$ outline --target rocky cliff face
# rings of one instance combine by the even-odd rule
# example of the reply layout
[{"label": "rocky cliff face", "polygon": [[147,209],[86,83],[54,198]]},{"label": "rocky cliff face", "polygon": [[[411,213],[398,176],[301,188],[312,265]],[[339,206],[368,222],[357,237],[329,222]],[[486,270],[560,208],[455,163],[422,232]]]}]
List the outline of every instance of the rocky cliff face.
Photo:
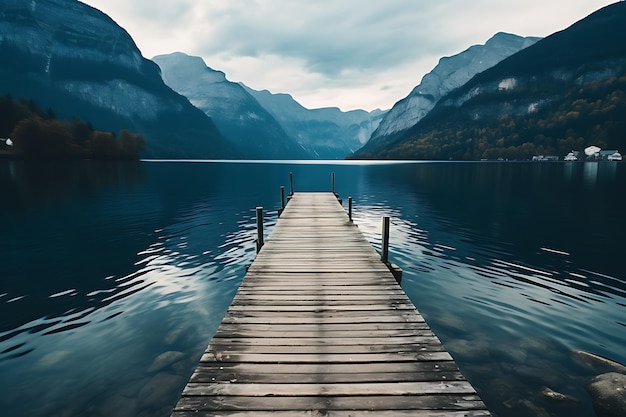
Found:
[{"label": "rocky cliff face", "polygon": [[172,54],[156,56],[152,59],[160,66],[164,82],[176,91],[189,99],[191,103],[210,116],[224,137],[235,145],[245,157],[255,159],[295,159],[312,157],[307,152],[288,136],[277,121],[239,84],[228,81],[224,73],[209,68],[202,59],[178,52]]},{"label": "rocky cliff face", "polygon": [[211,120],[163,83],[157,66],[142,56],[131,37],[108,16],[93,8],[75,0],[3,0],[0,6],[0,93],[35,100],[42,108],[51,107],[59,117],[71,118],[75,117],[90,121],[99,129],[116,131],[124,127],[145,134],[148,141],[148,156],[163,157],[223,157],[237,154],[223,140]]},{"label": "rocky cliff face", "polygon": [[618,2],[601,9],[564,30],[553,34],[512,55],[490,68],[477,74],[466,83],[443,96],[429,113],[410,129],[389,136],[391,140],[370,142],[355,155],[364,158],[438,159],[530,159],[534,155],[554,155],[562,157],[573,149],[580,150],[592,145],[608,149],[623,149],[626,145],[623,133],[626,128],[626,122],[623,115],[626,110],[626,45],[623,41],[626,37],[626,2]]},{"label": "rocky cliff face", "polygon": [[493,66],[507,57],[535,43],[539,38],[530,37],[526,38],[504,33],[498,33],[490,39],[483,45],[475,45],[454,56],[441,58],[438,64],[431,72],[424,76],[420,84],[414,88],[408,96],[396,103],[386,115],[370,139],[373,145],[377,142],[384,142],[386,138],[410,128],[426,116],[443,96],[454,89],[463,85],[475,75]]},{"label": "rocky cliff face", "polygon": [[356,110],[344,112],[337,108],[330,108],[308,109],[301,105],[288,94],[273,94],[266,90],[258,91],[246,87],[247,91],[280,123],[284,130],[315,158],[324,159],[342,159],[359,149],[369,138],[380,122],[385,112],[378,110],[367,112],[363,110]]}]

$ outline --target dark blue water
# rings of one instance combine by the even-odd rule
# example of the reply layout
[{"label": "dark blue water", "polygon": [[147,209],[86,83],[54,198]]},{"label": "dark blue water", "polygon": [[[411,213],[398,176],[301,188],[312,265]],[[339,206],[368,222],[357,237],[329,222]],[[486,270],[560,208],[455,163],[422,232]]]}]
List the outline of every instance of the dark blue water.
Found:
[{"label": "dark blue water", "polygon": [[[152,162],[130,163],[37,163],[0,161],[0,410],[7,416],[167,416],[240,284],[246,267],[254,258],[254,207],[265,206],[267,233],[271,232],[280,203],[280,185],[289,189],[289,172],[293,172],[295,191],[330,191],[331,172],[336,172],[336,190],[343,197],[353,196],[355,222],[377,249],[382,215],[392,216],[391,259],[404,269],[403,287],[493,412],[500,417],[538,415],[567,416],[594,416],[585,385],[590,378],[606,371],[585,364],[571,356],[574,350],[592,352],[626,364],[626,276],[624,269],[626,225],[626,165],[619,163],[515,163],[309,164]],[[576,398],[578,402],[551,402],[540,395],[545,386]]]}]

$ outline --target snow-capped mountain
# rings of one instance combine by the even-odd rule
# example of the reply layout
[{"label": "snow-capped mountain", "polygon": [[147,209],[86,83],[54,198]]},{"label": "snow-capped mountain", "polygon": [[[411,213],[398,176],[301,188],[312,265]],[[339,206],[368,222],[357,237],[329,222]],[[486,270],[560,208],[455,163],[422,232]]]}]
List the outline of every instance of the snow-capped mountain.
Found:
[{"label": "snow-capped mountain", "polygon": [[531,37],[525,37],[504,33],[498,33],[490,39],[483,45],[475,45],[454,56],[441,58],[437,66],[422,78],[421,83],[413,89],[409,95],[395,104],[391,110],[387,113],[370,139],[371,143],[384,142],[386,138],[408,129],[417,123],[435,106],[442,96],[466,83],[475,75],[493,66],[507,57],[537,42],[541,38]]},{"label": "snow-capped mountain", "polygon": [[59,117],[71,119],[77,117],[90,122],[98,129],[117,132],[124,127],[142,134],[147,138],[147,155],[155,157],[223,157],[237,155],[222,138],[210,119],[163,83],[157,65],[143,57],[129,34],[106,15],[98,10],[75,0],[2,0],[0,9],[0,94],[10,94],[16,98],[32,99],[42,108],[52,108]]},{"label": "snow-capped mountain", "polygon": [[238,147],[246,157],[257,159],[292,159],[309,157],[306,152],[291,139],[275,119],[239,84],[228,81],[224,72],[214,70],[207,66],[202,58],[187,55],[180,52],[157,56],[152,59],[160,66],[164,82],[176,91],[189,99],[192,104],[210,116],[224,137]]},{"label": "snow-capped mountain", "polygon": [[258,91],[244,86],[249,93],[279,122],[286,132],[315,158],[324,159],[342,159],[359,149],[369,138],[378,125],[385,112],[378,110],[367,112],[363,110],[356,110],[344,112],[337,108],[328,108],[308,109],[299,104],[290,94],[274,94],[266,90]]}]

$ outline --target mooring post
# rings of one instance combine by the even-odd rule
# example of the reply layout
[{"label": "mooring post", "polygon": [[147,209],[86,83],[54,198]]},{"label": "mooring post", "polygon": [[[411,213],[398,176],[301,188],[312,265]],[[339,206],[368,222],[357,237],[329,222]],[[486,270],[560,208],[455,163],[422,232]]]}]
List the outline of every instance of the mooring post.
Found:
[{"label": "mooring post", "polygon": [[352,222],[352,197],[348,197],[348,209],[349,221]]},{"label": "mooring post", "polygon": [[389,262],[389,247],[390,225],[390,218],[387,216],[383,217],[382,232],[382,241],[381,256],[381,260],[388,268],[394,277],[397,283],[401,284],[403,273],[402,269],[397,265]]},{"label": "mooring post", "polygon": [[381,255],[381,259],[383,263],[388,263],[389,247],[389,234],[390,218],[387,216],[383,217],[382,230],[382,242]]},{"label": "mooring post", "polygon": [[331,182],[332,192],[333,194],[337,199],[340,205],[344,204],[343,203],[343,200],[339,198],[338,192],[337,194],[335,191],[335,174],[336,173],[332,172],[331,177]]},{"label": "mooring post", "polygon": [[292,196],[294,194],[293,177],[293,172],[290,172],[290,192],[289,196]]},{"label": "mooring post", "polygon": [[285,208],[285,187],[283,186],[280,187],[281,197],[281,208],[279,211],[278,215],[280,216],[284,210]]},{"label": "mooring post", "polygon": [[257,234],[257,238],[256,245],[257,253],[259,252],[264,244],[263,233],[263,207],[256,207],[256,212]]}]

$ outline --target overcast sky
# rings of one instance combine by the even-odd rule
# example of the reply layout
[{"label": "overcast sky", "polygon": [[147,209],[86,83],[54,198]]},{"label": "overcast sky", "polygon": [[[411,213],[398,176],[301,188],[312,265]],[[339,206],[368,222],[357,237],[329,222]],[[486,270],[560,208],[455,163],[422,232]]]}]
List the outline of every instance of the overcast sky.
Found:
[{"label": "overcast sky", "polygon": [[438,62],[439,58],[456,54],[475,44],[483,44],[497,32],[506,32],[524,36],[546,36],[563,29],[602,7],[615,2],[608,0],[394,0],[384,1],[340,0],[82,0],[88,4],[103,11],[129,32],[146,58],[178,51],[203,58],[209,67],[225,72],[230,81],[241,82],[257,90],[267,89],[274,93],[289,93],[307,108],[338,107],[345,111],[358,108],[367,110],[391,108],[395,102],[405,97]]}]

